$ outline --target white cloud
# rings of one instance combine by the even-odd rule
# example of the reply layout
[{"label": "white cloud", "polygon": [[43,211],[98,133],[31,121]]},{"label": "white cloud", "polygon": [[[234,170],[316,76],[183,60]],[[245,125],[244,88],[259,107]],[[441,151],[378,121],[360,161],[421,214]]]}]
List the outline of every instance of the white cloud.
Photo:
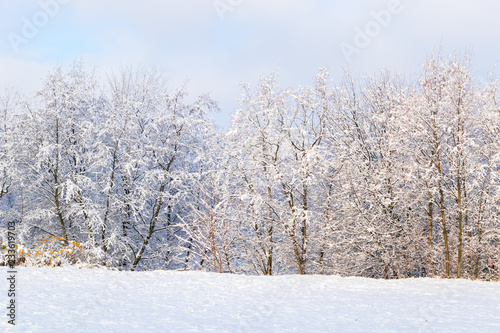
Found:
[{"label": "white cloud", "polygon": [[[328,66],[334,77],[338,77],[347,63],[339,47],[340,42],[352,43],[358,27],[362,29],[373,19],[370,12],[385,9],[390,0],[362,1],[242,0],[241,4],[224,13],[224,20],[220,20],[211,0],[156,1],[116,0],[73,0],[68,3],[66,12],[61,12],[61,22],[47,27],[43,32],[45,38],[56,37],[64,31],[78,31],[78,41],[70,46],[61,39],[60,45],[51,45],[51,53],[44,53],[43,40],[30,44],[22,54],[14,55],[1,43],[0,85],[12,80],[25,87],[32,87],[58,60],[67,64],[81,54],[90,66],[95,66],[102,72],[128,65],[154,65],[165,69],[175,83],[190,79],[189,87],[195,94],[205,90],[212,91],[215,98],[220,99],[226,126],[234,104],[233,99],[239,97],[238,81],[255,82],[260,75],[280,68],[282,86],[310,84],[319,66]],[[442,42],[446,51],[472,46],[475,54],[474,62],[479,73],[488,72],[498,61],[500,50],[496,37],[500,24],[496,17],[500,4],[489,0],[463,1],[399,0],[404,8],[402,13],[393,17],[390,24],[373,37],[369,45],[354,56],[349,68],[355,72],[373,72],[381,68],[390,67],[399,71],[416,72],[429,54]],[[3,14],[0,26],[3,34],[20,22],[20,16],[32,14],[36,3],[27,6],[17,3],[9,7],[11,15]],[[39,54],[52,55],[55,59],[46,59]]]}]

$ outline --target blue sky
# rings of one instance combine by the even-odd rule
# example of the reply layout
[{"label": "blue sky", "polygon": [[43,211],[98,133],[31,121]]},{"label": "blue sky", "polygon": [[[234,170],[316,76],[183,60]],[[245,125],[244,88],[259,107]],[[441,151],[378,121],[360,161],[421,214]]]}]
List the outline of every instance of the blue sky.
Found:
[{"label": "blue sky", "polygon": [[[472,48],[475,73],[480,79],[485,79],[492,70],[495,74],[500,55],[500,45],[497,35],[500,28],[500,21],[497,17],[500,7],[498,1],[420,0],[221,0],[42,0],[38,1],[0,0],[0,85],[14,84],[22,90],[39,89],[41,80],[50,68],[59,63],[68,65],[81,56],[89,67],[95,67],[103,82],[106,74],[123,66],[154,66],[166,71],[172,86],[178,86],[189,79],[187,89],[193,97],[199,93],[210,92],[222,108],[221,113],[214,116],[217,123],[225,128],[229,127],[231,116],[238,105],[236,99],[240,94],[238,82],[256,83],[259,75],[278,70],[281,86],[288,87],[311,84],[319,67],[327,67],[335,80],[340,80],[343,70],[348,68],[356,74],[373,73],[381,69],[390,68],[407,75],[416,74],[430,54],[442,43],[444,53]],[[346,57],[341,45],[352,47],[357,51]],[[26,24],[35,24],[36,33],[26,35]],[[14,35],[23,39],[22,43],[11,42]]]}]

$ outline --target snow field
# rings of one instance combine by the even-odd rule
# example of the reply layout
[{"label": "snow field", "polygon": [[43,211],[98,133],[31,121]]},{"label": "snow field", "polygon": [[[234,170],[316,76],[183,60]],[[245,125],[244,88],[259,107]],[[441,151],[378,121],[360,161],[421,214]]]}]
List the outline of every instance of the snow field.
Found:
[{"label": "snow field", "polygon": [[[276,276],[272,277],[173,271],[125,272],[98,269],[58,268],[33,268],[19,267],[17,277],[16,326],[8,325],[5,309],[0,326],[0,331],[11,332],[214,332],[500,332],[500,284],[493,282],[429,279],[379,280],[360,278],[343,278],[335,276]],[[1,267],[1,287],[3,304],[7,304],[7,268]]]}]

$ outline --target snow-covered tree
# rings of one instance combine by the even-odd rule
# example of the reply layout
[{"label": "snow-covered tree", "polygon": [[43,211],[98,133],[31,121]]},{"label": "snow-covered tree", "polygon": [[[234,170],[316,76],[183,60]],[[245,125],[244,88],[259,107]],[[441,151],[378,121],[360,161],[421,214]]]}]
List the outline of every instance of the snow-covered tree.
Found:
[{"label": "snow-covered tree", "polygon": [[101,153],[103,148],[98,139],[100,130],[98,126],[102,121],[102,111],[104,104],[92,74],[84,71],[82,63],[78,63],[68,72],[57,66],[48,76],[43,87],[33,99],[25,102],[22,111],[17,120],[15,135],[17,165],[19,169],[23,194],[20,200],[23,208],[22,218],[26,232],[32,237],[39,235],[52,235],[63,238],[65,242],[71,239],[86,242],[91,246],[96,245],[96,230],[102,228],[99,211],[94,204],[95,198],[93,189],[97,175],[101,174]]},{"label": "snow-covered tree", "polygon": [[[42,249],[48,253],[35,252],[31,264],[85,261],[133,270],[150,269],[201,269],[211,271],[270,275],[283,273],[355,275],[382,278],[434,276],[499,279],[500,206],[500,109],[497,102],[498,82],[493,79],[485,85],[475,84],[468,56],[445,59],[440,55],[430,58],[418,79],[407,81],[387,71],[359,79],[347,74],[336,84],[322,68],[311,86],[280,88],[276,73],[261,77],[257,86],[242,85],[243,94],[229,131],[219,131],[207,118],[207,112],[218,109],[217,104],[206,94],[189,103],[186,88],[170,89],[162,71],[131,67],[109,77],[109,86],[98,85],[95,74],[78,61],[68,71],[58,66],[48,74],[40,91],[22,98],[11,89],[0,95],[0,223],[17,222],[20,246],[27,251]],[[70,251],[66,260],[52,261],[50,251]]]},{"label": "snow-covered tree", "polygon": [[131,253],[131,269],[135,270],[146,258],[152,267],[169,267],[175,260],[178,241],[177,234],[182,231],[179,218],[189,213],[189,207],[186,203],[192,199],[192,174],[197,172],[196,159],[203,149],[203,143],[200,139],[210,125],[204,118],[204,114],[215,106],[208,96],[202,96],[193,104],[189,104],[184,101],[186,94],[185,89],[175,90],[167,89],[164,76],[155,70],[126,70],[119,76],[113,77],[111,81],[113,120],[109,126],[118,126],[112,130],[116,159],[117,173],[115,177],[122,206],[123,221],[122,225],[123,235],[129,239],[127,245]]}]

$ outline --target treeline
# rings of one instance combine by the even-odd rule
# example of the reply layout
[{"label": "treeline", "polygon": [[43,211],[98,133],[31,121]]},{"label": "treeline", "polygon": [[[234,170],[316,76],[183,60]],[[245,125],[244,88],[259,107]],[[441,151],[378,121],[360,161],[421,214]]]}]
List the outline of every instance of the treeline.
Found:
[{"label": "treeline", "polygon": [[[292,89],[279,88],[275,74],[262,77],[257,87],[243,86],[243,95],[228,132],[216,130],[208,115],[219,107],[208,95],[188,104],[185,89],[169,90],[163,76],[152,70],[125,70],[110,77],[107,86],[99,86],[92,72],[77,63],[68,71],[57,66],[45,79],[42,90],[27,97],[8,89],[0,99],[0,223],[6,231],[8,222],[15,222],[21,257],[26,264],[57,263],[53,250],[78,249],[80,261],[133,270],[162,269],[200,269],[212,271],[254,274],[333,274],[386,278],[433,276],[498,279],[500,261],[500,109],[497,103],[497,80],[479,86],[471,75],[470,60],[465,56],[435,57],[427,61],[418,79],[408,81],[387,71],[358,80],[347,73],[340,82],[332,82],[325,68],[320,70],[313,85]],[[52,238],[58,247],[48,246]]]}]

